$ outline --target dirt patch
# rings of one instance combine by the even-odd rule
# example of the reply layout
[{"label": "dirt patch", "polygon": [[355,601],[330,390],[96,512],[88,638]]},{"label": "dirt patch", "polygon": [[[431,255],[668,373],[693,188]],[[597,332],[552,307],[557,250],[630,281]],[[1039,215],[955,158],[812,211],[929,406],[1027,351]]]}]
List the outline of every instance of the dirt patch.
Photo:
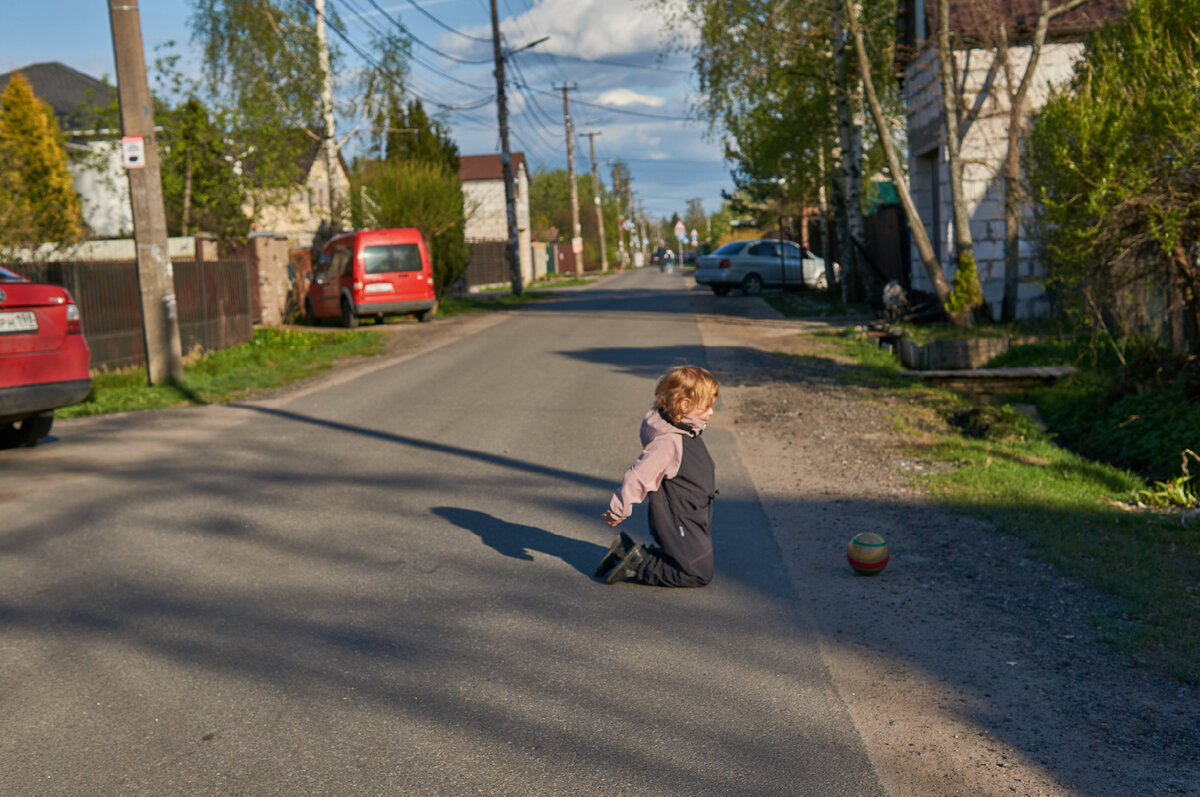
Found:
[{"label": "dirt patch", "polygon": [[[723,392],[714,423],[732,429],[801,599],[816,620],[829,670],[887,790],[893,795],[1152,795],[1200,793],[1200,693],[1136,665],[1103,643],[1092,617],[1118,613],[1107,598],[1032,556],[1024,541],[934,506],[910,478],[927,467],[901,451],[892,418],[907,409],[847,380],[839,358],[809,333],[828,324],[701,317],[701,330]],[[846,541],[860,531],[876,531],[890,541],[892,560],[882,576],[855,576],[844,559]]]}]

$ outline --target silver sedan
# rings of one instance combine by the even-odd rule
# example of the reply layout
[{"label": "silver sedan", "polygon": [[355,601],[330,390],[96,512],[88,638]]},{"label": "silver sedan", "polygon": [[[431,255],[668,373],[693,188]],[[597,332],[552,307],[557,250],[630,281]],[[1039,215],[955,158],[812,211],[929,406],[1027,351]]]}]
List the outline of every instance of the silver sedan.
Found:
[{"label": "silver sedan", "polygon": [[[717,295],[725,295],[734,287],[740,288],[746,295],[757,295],[764,286],[801,286],[816,289],[826,289],[828,285],[824,259],[794,242],[768,238],[727,243],[711,253],[698,258],[696,271],[694,277],[697,284],[708,285]],[[840,275],[840,266],[834,263],[834,275]]]}]

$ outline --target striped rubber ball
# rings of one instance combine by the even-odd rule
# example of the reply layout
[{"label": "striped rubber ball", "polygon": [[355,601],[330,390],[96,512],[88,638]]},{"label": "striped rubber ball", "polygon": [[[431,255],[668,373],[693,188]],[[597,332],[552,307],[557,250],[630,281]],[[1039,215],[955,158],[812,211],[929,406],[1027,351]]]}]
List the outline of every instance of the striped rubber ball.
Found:
[{"label": "striped rubber ball", "polygon": [[888,563],[890,556],[890,545],[879,535],[872,532],[865,532],[857,535],[850,541],[847,547],[847,559],[851,567],[860,575],[876,575],[882,572]]}]

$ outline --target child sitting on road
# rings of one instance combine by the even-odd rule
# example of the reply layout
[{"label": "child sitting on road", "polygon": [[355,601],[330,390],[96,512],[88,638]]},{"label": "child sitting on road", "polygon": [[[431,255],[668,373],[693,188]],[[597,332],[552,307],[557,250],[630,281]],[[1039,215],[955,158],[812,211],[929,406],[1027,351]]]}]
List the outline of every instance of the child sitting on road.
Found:
[{"label": "child sitting on road", "polygon": [[720,386],[706,369],[683,365],[669,370],[656,385],[654,406],[644,417],[640,432],[643,451],[625,475],[602,518],[613,528],[631,515],[632,507],[649,495],[649,531],[658,547],[643,548],[622,531],[615,539],[596,570],[597,579],[607,574],[608,585],[630,578],[642,584],[677,587],[703,587],[711,581],[715,570],[710,532],[714,500],[716,496],[714,464],[700,436],[712,414]]}]

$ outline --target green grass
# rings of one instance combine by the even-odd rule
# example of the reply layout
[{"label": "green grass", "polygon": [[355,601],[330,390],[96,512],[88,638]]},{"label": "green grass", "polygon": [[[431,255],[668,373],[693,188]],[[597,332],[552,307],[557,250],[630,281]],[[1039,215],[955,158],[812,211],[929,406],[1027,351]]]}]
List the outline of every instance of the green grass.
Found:
[{"label": "green grass", "polygon": [[874,387],[891,387],[895,388],[910,385],[911,379],[900,376],[902,367],[898,360],[888,351],[880,347],[872,340],[852,330],[838,332],[814,332],[814,337],[831,344],[853,359],[858,364],[844,369],[839,377],[855,384],[868,385]]},{"label": "green grass", "polygon": [[546,275],[538,279],[536,283],[539,287],[550,288],[571,287],[588,285],[595,282],[596,278],[587,278],[583,277],[577,278],[572,275],[567,275]]},{"label": "green grass", "polygon": [[55,411],[61,418],[222,402],[248,397],[264,390],[296,382],[329,370],[335,361],[350,356],[367,356],[382,353],[384,347],[379,333],[372,331],[305,331],[270,329],[256,329],[250,342],[188,360],[181,382],[149,386],[146,368],[94,373],[92,393],[83,403]]},{"label": "green grass", "polygon": [[763,294],[764,301],[786,317],[836,317],[852,315],[867,315],[870,311],[866,305],[846,305],[837,296],[825,291],[816,291],[794,292],[774,292]]},{"label": "green grass", "polygon": [[[944,507],[994,523],[999,531],[1028,540],[1035,554],[1115,599],[1119,609],[1114,613],[1097,612],[1094,618],[1106,641],[1140,663],[1191,684],[1200,684],[1200,522],[1193,516],[1151,510],[1139,505],[1139,493],[1149,487],[1144,479],[1129,470],[1097,461],[1063,447],[1008,408],[971,408],[961,397],[928,388],[915,380],[898,378],[880,357],[881,350],[865,338],[851,334],[827,338],[858,363],[847,371],[850,380],[872,386],[906,408],[897,421],[914,454],[936,467],[930,475],[916,477]],[[953,425],[965,417],[985,422],[964,424],[966,432]]]}]

